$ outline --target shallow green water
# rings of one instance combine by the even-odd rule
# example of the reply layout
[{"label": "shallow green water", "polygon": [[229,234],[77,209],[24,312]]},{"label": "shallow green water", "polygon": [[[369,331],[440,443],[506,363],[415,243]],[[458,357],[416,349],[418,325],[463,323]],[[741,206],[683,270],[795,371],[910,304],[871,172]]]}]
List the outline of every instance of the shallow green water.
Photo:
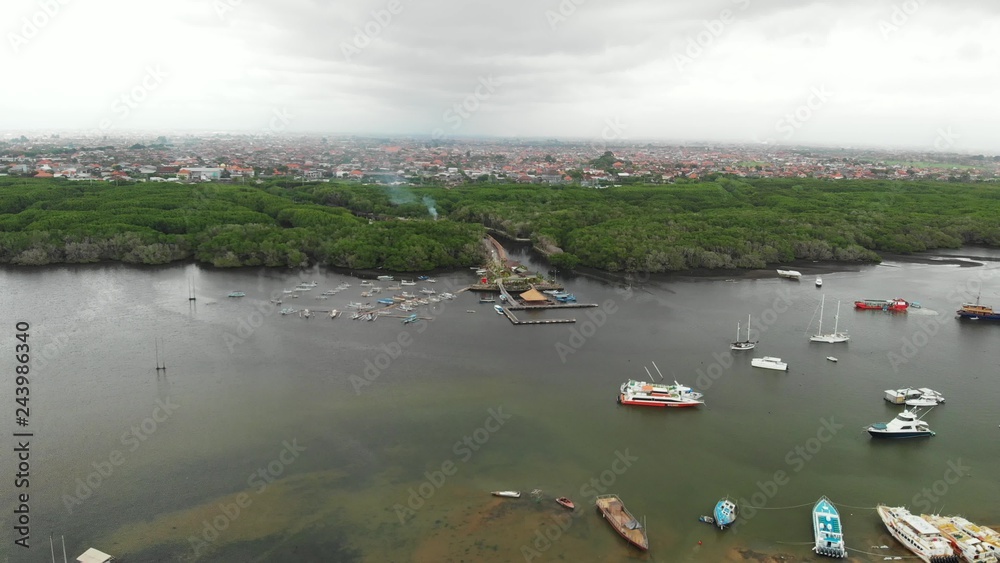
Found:
[{"label": "shallow green water", "polygon": [[[48,535],[64,536],[71,557],[92,546],[132,561],[205,561],[719,561],[742,549],[811,559],[810,505],[824,494],[840,506],[849,547],[903,556],[870,508],[881,502],[963,515],[985,524],[1000,524],[997,351],[1000,326],[958,322],[952,312],[982,284],[982,302],[1000,305],[1000,270],[989,260],[982,266],[889,263],[856,271],[823,272],[824,288],[772,278],[728,280],[660,277],[639,282],[631,291],[585,276],[563,280],[582,302],[602,303],[599,309],[541,313],[537,318],[576,317],[577,324],[514,327],[468,292],[423,314],[434,320],[409,326],[387,317],[372,323],[279,315],[266,301],[274,293],[315,278],[318,288],[282,305],[326,309],[361,300],[359,284],[325,301],[314,297],[349,277],[319,270],[303,273],[105,266],[1,271],[5,322],[30,321],[35,352],[32,388],[32,559],[3,545],[9,561],[48,560]],[[926,385],[942,392],[949,401],[926,416],[937,437],[904,443],[874,443],[861,428],[893,417],[898,409],[881,400],[883,389]],[[665,376],[705,391],[706,406],[677,412],[618,406],[613,399],[622,380],[644,377],[654,361]],[[630,550],[594,512],[592,496],[615,492],[647,525],[651,548],[647,555]],[[810,344],[807,339],[823,292],[828,305],[843,300],[839,326],[853,337],[848,345]],[[696,520],[725,495],[742,501],[740,524],[722,533]],[[854,311],[852,299],[898,297],[919,301],[925,307],[900,315]],[[757,350],[729,357],[728,345],[749,312],[757,321]],[[66,503],[116,449],[124,461],[98,480],[87,499]],[[778,355],[790,364],[788,374],[750,368],[753,355]],[[472,283],[472,271],[438,275],[437,291]],[[551,500],[564,494],[578,502],[573,518]],[[161,338],[167,374],[155,372],[156,338]],[[490,497],[498,488],[524,491],[519,500]],[[156,412],[157,400],[178,405],[167,418]],[[188,279],[195,283],[198,301],[188,302]],[[248,292],[242,300],[224,297],[234,289]],[[124,440],[135,426],[144,440]],[[542,489],[540,502],[528,497],[532,489]]]}]

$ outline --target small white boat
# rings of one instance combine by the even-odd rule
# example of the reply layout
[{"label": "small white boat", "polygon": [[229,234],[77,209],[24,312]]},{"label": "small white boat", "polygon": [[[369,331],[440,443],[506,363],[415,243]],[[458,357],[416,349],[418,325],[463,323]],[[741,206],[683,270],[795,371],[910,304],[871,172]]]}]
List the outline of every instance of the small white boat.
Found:
[{"label": "small white boat", "polygon": [[788,368],[787,363],[782,361],[781,358],[765,356],[761,358],[753,358],[750,364],[754,367],[783,371],[787,371]]},{"label": "small white boat", "polygon": [[927,388],[905,388],[907,389],[885,390],[884,399],[889,402],[895,404],[904,404],[908,406],[925,407],[936,406],[945,402],[943,395],[937,391]]},{"label": "small white boat", "polygon": [[411,280],[401,280],[400,283],[401,286],[415,286],[416,284],[417,283]]},{"label": "small white boat", "polygon": [[836,357],[831,356],[827,356],[826,358],[827,360],[835,363],[839,361],[838,360]]},{"label": "small white boat", "polygon": [[757,341],[750,341],[750,317],[748,314],[747,336],[746,340],[740,340],[740,326],[738,321],[737,330],[737,340],[731,344],[731,350],[748,350],[753,349],[756,345]]},{"label": "small white boat", "polygon": [[493,491],[491,494],[494,496],[512,498],[519,498],[522,494],[518,491]]},{"label": "small white boat", "polygon": [[393,276],[385,275],[379,275],[381,276],[377,276],[377,279],[381,281],[393,281]]},{"label": "small white boat", "polygon": [[818,287],[822,287],[823,283],[823,282],[820,276],[817,276],[815,280],[815,286]]},{"label": "small white boat", "polygon": [[777,272],[779,276],[784,278],[791,279],[798,281],[801,277],[801,273],[797,271],[793,270],[786,270],[778,269]]}]

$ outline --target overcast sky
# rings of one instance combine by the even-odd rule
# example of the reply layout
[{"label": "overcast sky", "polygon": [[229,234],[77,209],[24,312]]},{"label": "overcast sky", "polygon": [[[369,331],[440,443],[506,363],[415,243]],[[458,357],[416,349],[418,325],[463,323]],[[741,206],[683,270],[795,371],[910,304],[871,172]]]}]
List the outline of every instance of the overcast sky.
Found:
[{"label": "overcast sky", "polygon": [[500,0],[339,0],[6,0],[0,28],[5,35],[0,57],[5,78],[0,93],[0,130],[57,129],[113,130],[164,129],[431,135],[450,137],[484,135],[555,138],[758,142],[911,148],[1000,153],[1000,3],[996,0],[847,0],[810,2],[798,0]]}]

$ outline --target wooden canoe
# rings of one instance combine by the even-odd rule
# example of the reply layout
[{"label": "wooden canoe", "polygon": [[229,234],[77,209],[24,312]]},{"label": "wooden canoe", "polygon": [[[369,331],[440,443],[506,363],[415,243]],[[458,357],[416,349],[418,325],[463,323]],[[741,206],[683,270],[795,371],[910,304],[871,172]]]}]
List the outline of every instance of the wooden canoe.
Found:
[{"label": "wooden canoe", "polygon": [[625,539],[634,546],[644,551],[648,549],[648,539],[645,528],[625,507],[618,495],[600,495],[595,502],[598,510],[609,524]]}]

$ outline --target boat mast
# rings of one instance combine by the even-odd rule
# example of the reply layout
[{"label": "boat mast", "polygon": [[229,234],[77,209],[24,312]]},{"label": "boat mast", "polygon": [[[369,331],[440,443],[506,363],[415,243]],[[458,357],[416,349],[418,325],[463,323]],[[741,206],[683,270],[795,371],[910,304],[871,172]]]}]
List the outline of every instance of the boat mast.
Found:
[{"label": "boat mast", "polygon": [[819,323],[817,335],[820,336],[822,335],[822,323],[823,311],[825,303],[825,294],[823,294],[821,302],[821,307],[819,319]]},{"label": "boat mast", "polygon": [[834,334],[836,335],[838,330],[839,322],[839,311],[840,301],[838,301],[837,314],[836,312],[835,319],[835,325]]},{"label": "boat mast", "polygon": [[664,379],[662,375],[662,374],[654,362],[651,361],[652,364],[660,376],[662,382]]},{"label": "boat mast", "polygon": [[738,320],[737,333],[736,343],[740,341],[740,325]]},{"label": "boat mast", "polygon": [[751,316],[749,313],[748,316],[747,341],[749,344],[750,340],[750,322]]}]

